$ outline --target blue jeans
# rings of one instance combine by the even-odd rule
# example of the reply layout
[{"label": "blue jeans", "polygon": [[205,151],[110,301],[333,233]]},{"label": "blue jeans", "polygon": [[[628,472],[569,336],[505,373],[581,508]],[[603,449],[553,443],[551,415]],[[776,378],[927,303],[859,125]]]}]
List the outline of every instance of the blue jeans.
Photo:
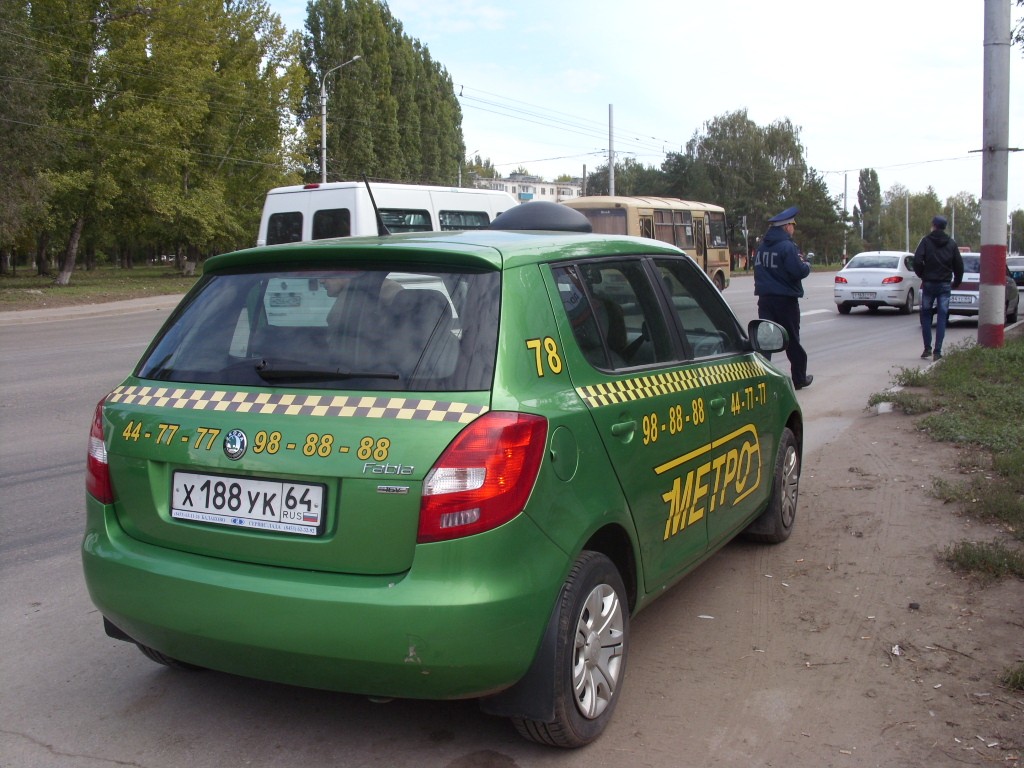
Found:
[{"label": "blue jeans", "polygon": [[923,342],[926,349],[932,348],[932,342],[931,323],[933,314],[937,315],[936,322],[934,351],[937,355],[941,353],[949,312],[951,286],[950,282],[924,281],[922,285],[922,292],[920,306],[920,318]]}]

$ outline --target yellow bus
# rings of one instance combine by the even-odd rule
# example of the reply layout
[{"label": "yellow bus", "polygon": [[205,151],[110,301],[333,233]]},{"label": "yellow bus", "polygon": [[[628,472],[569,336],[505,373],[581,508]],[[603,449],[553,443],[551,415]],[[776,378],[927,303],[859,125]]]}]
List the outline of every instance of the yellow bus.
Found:
[{"label": "yellow bus", "polygon": [[673,244],[683,250],[700,265],[720,290],[724,290],[730,283],[730,251],[728,245],[725,212],[721,206],[672,198],[611,196],[585,196],[564,201],[565,205],[580,211],[591,221],[594,233],[641,236]]}]

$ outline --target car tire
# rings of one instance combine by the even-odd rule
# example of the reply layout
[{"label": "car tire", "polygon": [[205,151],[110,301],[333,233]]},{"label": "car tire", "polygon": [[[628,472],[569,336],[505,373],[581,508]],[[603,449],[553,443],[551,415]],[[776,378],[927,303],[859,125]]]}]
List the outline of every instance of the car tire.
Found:
[{"label": "car tire", "polygon": [[907,315],[911,314],[913,310],[915,302],[914,301],[914,291],[912,289],[908,291],[904,304],[900,308],[900,314]]},{"label": "car tire", "polygon": [[602,733],[610,720],[620,697],[625,674],[629,637],[629,611],[625,588],[620,574],[609,558],[598,552],[584,551],[575,562],[560,593],[557,620],[557,630],[554,635],[554,678],[549,689],[555,717],[549,722],[513,717],[512,722],[523,737],[537,743],[564,748],[575,748],[590,743]]},{"label": "car tire", "polygon": [[840,314],[847,315],[851,313],[852,307],[849,303],[845,303],[845,302],[837,305],[837,309]]},{"label": "car tire", "polygon": [[1018,317],[1019,301],[1018,304],[1010,314],[1009,312],[1006,316],[1005,325],[1010,325],[1017,322]]},{"label": "car tire", "polygon": [[136,643],[137,647],[146,657],[155,662],[168,667],[181,670],[198,671],[204,670],[204,668],[181,661],[168,656],[152,648],[140,643]]},{"label": "car tire", "polygon": [[766,509],[750,526],[744,533],[745,538],[758,542],[776,544],[788,539],[794,526],[798,499],[801,460],[800,453],[795,436],[789,428],[785,428],[782,432],[776,458],[773,483],[769,503]]}]

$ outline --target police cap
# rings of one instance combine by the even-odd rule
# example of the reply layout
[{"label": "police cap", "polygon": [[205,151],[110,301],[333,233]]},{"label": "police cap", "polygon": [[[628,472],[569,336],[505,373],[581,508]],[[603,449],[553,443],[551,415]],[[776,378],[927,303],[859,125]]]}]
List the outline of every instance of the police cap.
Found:
[{"label": "police cap", "polygon": [[768,223],[772,226],[780,227],[795,222],[796,217],[799,212],[799,208],[796,206],[792,206],[768,219]]}]

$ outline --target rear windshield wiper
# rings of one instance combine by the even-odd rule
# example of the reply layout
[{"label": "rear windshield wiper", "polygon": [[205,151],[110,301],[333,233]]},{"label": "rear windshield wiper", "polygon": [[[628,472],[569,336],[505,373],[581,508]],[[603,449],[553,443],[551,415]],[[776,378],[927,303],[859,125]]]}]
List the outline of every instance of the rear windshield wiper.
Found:
[{"label": "rear windshield wiper", "polygon": [[338,369],[323,369],[283,367],[279,368],[273,366],[271,362],[266,360],[262,360],[254,367],[257,373],[264,381],[323,381],[357,379],[363,378],[372,379],[400,379],[399,373],[392,371],[345,371]]}]

